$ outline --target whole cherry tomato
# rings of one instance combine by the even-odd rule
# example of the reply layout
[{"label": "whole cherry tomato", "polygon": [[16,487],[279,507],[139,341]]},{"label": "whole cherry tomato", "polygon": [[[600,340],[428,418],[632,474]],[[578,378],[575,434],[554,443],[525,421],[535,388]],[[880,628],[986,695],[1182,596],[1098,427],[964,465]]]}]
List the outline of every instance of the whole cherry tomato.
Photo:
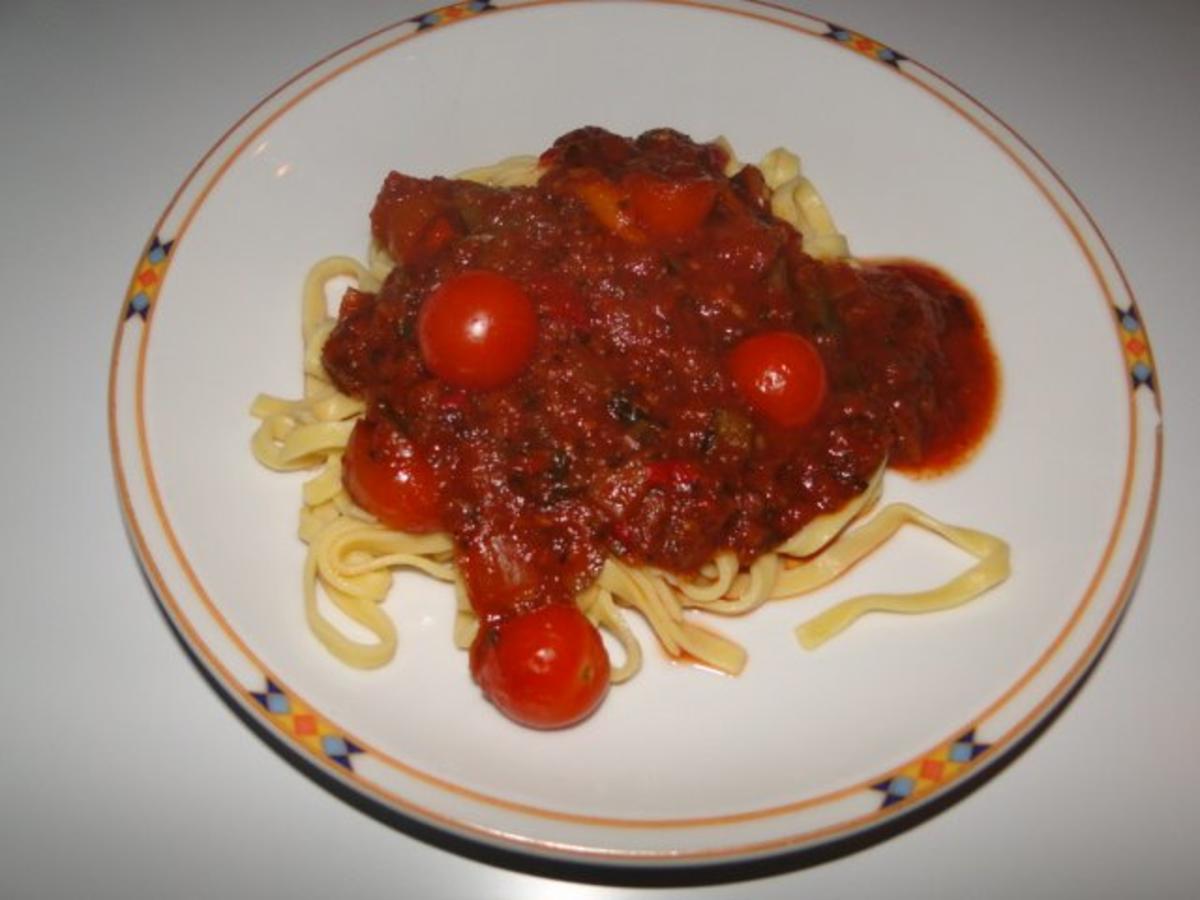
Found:
[{"label": "whole cherry tomato", "polygon": [[471,270],[448,279],[425,299],[418,317],[418,338],[423,361],[432,372],[445,381],[463,388],[487,390],[502,386],[518,376],[534,353],[537,337],[537,318],[532,301],[516,281],[491,271]]},{"label": "whole cherry tomato", "polygon": [[434,469],[416,450],[409,441],[387,424],[373,419],[363,418],[357,422],[351,434],[343,460],[343,482],[347,491],[358,505],[376,517],[383,524],[400,531],[422,533],[440,530],[439,489]]},{"label": "whole cherry tomato", "polygon": [[471,650],[471,671],[486,697],[509,718],[529,727],[545,729],[560,728],[575,724],[590,715],[603,699],[609,685],[610,663],[598,631],[574,603],[550,602],[533,610],[482,626]]},{"label": "whole cherry tomato", "polygon": [[808,424],[817,414],[827,394],[827,378],[824,364],[816,347],[808,340],[795,332],[774,331],[757,334],[743,340],[734,347],[727,359],[727,368],[736,386],[750,405],[769,420],[782,427],[795,428]]}]

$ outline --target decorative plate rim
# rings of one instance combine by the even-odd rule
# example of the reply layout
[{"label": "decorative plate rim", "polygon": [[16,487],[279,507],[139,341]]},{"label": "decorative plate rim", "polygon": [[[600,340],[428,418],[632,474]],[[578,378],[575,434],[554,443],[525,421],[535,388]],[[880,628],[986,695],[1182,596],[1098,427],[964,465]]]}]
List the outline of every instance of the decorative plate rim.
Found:
[{"label": "decorative plate rim", "polygon": [[[608,0],[466,0],[387,25],[321,58],[269,94],[231,126],[199,160],[169,201],[133,271],[113,339],[108,392],[110,446],[119,499],[130,540],[161,608],[195,659],[259,726],[311,765],[362,798],[445,831],[503,849],[576,861],[658,866],[733,861],[813,847],[877,827],[926,804],[978,777],[1035,732],[1081,681],[1106,645],[1129,602],[1150,539],[1161,479],[1162,413],[1156,369],[1142,317],[1123,271],[1091,215],[1052,168],[1019,134],[973,97],[936,72],[880,42],[852,30],[764,0],[641,0],[647,5],[691,7],[751,18],[837,44],[891,69],[945,103],[1012,160],[1037,188],[1072,234],[1107,301],[1128,380],[1129,424],[1128,453],[1120,503],[1095,574],[1066,624],[1029,670],[967,723],[907,762],[862,782],[762,809],[703,817],[635,819],[567,813],[491,796],[420,770],[375,749],[312,708],[261,661],[224,620],[190,566],[162,505],[146,439],[143,390],[147,348],[156,304],[177,245],[210,192],[260,133],[323,85],[352,68],[423,33],[489,13]],[[604,848],[584,841],[553,841],[521,834],[465,813],[450,814],[362,775],[355,766],[372,756],[407,778],[456,795],[459,802],[580,826],[585,835],[600,829],[699,829],[790,816],[872,792],[879,805],[865,814],[844,813],[817,827],[802,828],[798,822],[769,838],[744,838],[722,846],[672,850]],[[1076,630],[1104,587],[1104,613],[1064,672],[1012,715],[1014,700],[1028,689]],[[172,586],[180,583],[195,594],[231,640],[221,655],[206,643],[180,605]]]}]

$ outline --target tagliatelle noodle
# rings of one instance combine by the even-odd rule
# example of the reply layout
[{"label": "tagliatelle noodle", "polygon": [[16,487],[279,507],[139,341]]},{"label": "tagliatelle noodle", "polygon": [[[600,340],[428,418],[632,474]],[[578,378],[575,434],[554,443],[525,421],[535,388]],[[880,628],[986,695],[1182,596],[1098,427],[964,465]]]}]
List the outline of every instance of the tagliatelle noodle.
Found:
[{"label": "tagliatelle noodle", "polygon": [[940,587],[908,594],[870,594],[842,601],[795,629],[797,638],[804,647],[813,649],[839,633],[863,615],[870,612],[923,613],[949,609],[964,603],[1006,579],[1010,570],[1008,544],[994,536],[972,529],[942,523],[908,504],[892,504],[879,511],[871,520],[846,535],[813,560],[784,574],[776,584],[773,596],[792,596],[813,590],[831,581],[894,535],[905,524],[915,524],[940,536],[977,558],[976,564]]}]

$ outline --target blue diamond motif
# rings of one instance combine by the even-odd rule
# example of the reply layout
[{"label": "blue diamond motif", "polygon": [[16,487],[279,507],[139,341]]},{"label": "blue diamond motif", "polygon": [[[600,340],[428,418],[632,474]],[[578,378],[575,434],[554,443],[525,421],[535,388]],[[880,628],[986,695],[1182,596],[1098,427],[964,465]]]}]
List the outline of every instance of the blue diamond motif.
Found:
[{"label": "blue diamond motif", "polygon": [[950,760],[961,763],[968,762],[973,758],[974,752],[974,748],[972,744],[960,741],[952,746],[948,756]]},{"label": "blue diamond motif", "polygon": [[272,692],[267,694],[265,704],[269,711],[276,714],[285,714],[290,712],[290,704],[287,696],[281,693]]},{"label": "blue diamond motif", "polygon": [[145,320],[150,308],[150,297],[142,291],[130,298],[125,315],[126,320],[136,315]]},{"label": "blue diamond motif", "polygon": [[903,798],[909,796],[915,787],[915,782],[910,776],[899,776],[891,780],[888,790],[888,794],[898,798]]},{"label": "blue diamond motif", "polygon": [[338,756],[346,756],[348,752],[346,742],[341,738],[335,735],[327,735],[322,738],[322,748],[325,753],[331,757]]}]

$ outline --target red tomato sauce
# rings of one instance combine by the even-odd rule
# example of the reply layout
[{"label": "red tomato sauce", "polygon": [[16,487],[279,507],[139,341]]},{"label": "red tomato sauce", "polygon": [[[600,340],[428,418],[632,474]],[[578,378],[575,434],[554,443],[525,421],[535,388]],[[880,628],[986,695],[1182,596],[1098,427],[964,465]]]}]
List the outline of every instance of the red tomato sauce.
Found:
[{"label": "red tomato sauce", "polygon": [[[572,598],[595,578],[606,556],[689,574],[726,548],[746,563],[863,491],[880,464],[922,474],[947,470],[970,454],[989,427],[997,401],[998,371],[982,319],[968,293],[934,268],[913,262],[829,263],[808,257],[799,234],[772,215],[762,175],[752,166],[727,179],[725,151],[662,128],[631,140],[589,127],[562,136],[541,158],[547,169],[537,187],[500,189],[454,180],[389,174],[371,212],[372,235],[399,263],[376,295],[349,290],[322,358],[339,389],[367,400],[367,418],[387,429],[432,473],[418,507],[436,506],[438,525],[452,533],[473,606],[488,621]],[[533,339],[513,325],[492,347],[466,349],[474,380],[453,378],[454,345],[427,364],[431,327],[421,321],[426,302],[460,275],[495,272],[506,296],[516,287],[531,301]],[[797,335],[818,352],[823,371],[796,416],[774,420],[771,405],[753,402],[730,371],[730,357],[743,341],[769,332]],[[494,316],[524,304],[505,299]],[[495,356],[496,370],[477,375]]]}]

